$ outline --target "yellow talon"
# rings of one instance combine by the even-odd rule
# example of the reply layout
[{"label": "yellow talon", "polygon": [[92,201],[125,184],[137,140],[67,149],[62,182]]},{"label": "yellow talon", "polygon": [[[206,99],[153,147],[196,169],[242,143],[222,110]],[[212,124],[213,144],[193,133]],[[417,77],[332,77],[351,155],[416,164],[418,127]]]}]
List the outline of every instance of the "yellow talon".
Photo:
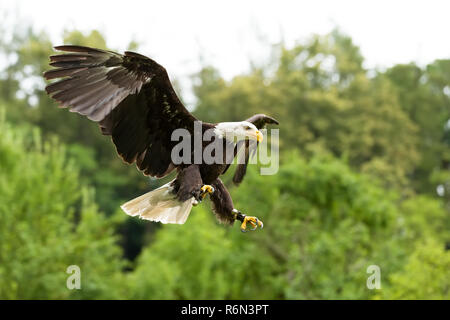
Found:
[{"label": "yellow talon", "polygon": [[241,225],[241,227],[240,227],[242,232],[247,232],[248,230],[246,229],[247,225],[247,223],[250,223],[253,227],[253,228],[249,230],[257,230],[255,229],[259,226],[262,229],[264,225],[263,226],[263,222],[258,219],[258,218],[250,216],[245,216]]},{"label": "yellow talon", "polygon": [[203,185],[201,188],[201,194],[202,200],[206,195],[207,193],[212,194],[214,191],[214,187],[213,187],[210,185]]}]

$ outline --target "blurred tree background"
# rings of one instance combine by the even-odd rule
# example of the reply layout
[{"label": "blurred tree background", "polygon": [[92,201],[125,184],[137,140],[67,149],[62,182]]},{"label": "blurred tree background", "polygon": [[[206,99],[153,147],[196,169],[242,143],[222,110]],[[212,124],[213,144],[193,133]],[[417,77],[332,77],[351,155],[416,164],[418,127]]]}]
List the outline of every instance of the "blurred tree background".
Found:
[{"label": "blurred tree background", "polygon": [[[108,137],[102,136],[96,124],[60,108],[45,94],[42,72],[48,69],[48,56],[54,53],[47,33],[19,27],[11,38],[0,25],[0,56],[7,64],[0,72],[0,298],[9,299],[224,299],[450,299],[450,60],[437,60],[423,68],[413,63],[394,66],[386,70],[365,70],[364,58],[352,39],[338,30],[326,35],[315,35],[293,47],[274,45],[270,61],[252,67],[251,71],[226,82],[214,67],[206,65],[191,78],[197,102],[193,114],[205,121],[238,121],[256,113],[266,113],[280,120],[280,171],[274,176],[260,176],[256,167],[252,166],[240,188],[230,188],[236,206],[242,211],[263,218],[266,228],[260,232],[242,234],[236,226],[228,228],[217,224],[207,202],[194,209],[185,226],[150,223],[127,217],[119,208],[120,204],[162,184],[144,177],[134,167],[123,164]],[[65,31],[64,43],[108,48],[106,39],[96,30],[87,33]],[[79,265],[82,271],[81,290],[67,290],[65,269],[72,264]],[[370,290],[366,287],[367,269],[371,264],[381,267],[381,290]],[[131,42],[128,49],[138,50],[138,43]],[[228,172],[224,180],[228,182],[232,179]]]}]

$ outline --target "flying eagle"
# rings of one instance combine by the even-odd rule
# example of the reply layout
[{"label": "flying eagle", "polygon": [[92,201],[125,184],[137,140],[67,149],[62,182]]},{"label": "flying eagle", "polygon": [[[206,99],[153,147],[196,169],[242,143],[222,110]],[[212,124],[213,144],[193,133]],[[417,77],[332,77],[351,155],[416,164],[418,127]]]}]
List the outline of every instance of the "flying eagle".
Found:
[{"label": "flying eagle", "polygon": [[230,167],[230,153],[224,152],[224,159],[210,164],[203,160],[194,162],[195,150],[187,156],[188,160],[179,163],[172,160],[172,151],[178,142],[172,140],[172,133],[177,129],[182,129],[190,135],[195,135],[195,123],[201,123],[201,132],[212,131],[211,141],[202,141],[200,147],[202,152],[214,141],[223,143],[224,148],[232,146],[231,159],[235,158],[239,149],[244,148],[244,162],[238,165],[233,181],[238,185],[244,177],[249,157],[250,142],[260,142],[263,137],[259,130],[267,124],[279,124],[276,120],[261,113],[241,122],[224,122],[216,124],[201,122],[186,109],[174,91],[165,68],[146,56],[127,51],[123,55],[110,51],[74,45],[63,45],[54,48],[67,53],[50,56],[50,65],[56,68],[43,73],[47,80],[63,78],[46,86],[46,92],[63,107],[67,107],[72,112],[76,112],[99,124],[102,134],[111,136],[117,152],[125,162],[136,165],[147,177],[163,178],[176,169],[177,175],[175,179],[159,188],[130,201],[120,207],[129,215],[160,222],[182,224],[186,221],[192,207],[202,201],[206,194],[210,194],[215,214],[219,221],[226,224],[233,224],[235,220],[241,221],[241,230],[245,232],[249,223],[254,231],[258,226],[263,228],[263,223],[255,217],[247,216],[235,208],[229,193],[219,177]]}]

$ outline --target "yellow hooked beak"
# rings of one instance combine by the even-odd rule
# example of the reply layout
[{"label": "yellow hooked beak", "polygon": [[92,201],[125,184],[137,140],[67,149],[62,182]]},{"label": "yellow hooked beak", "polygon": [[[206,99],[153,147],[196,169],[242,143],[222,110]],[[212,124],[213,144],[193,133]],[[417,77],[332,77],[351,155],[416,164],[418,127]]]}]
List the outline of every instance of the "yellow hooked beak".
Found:
[{"label": "yellow hooked beak", "polygon": [[256,139],[258,143],[263,141],[263,135],[258,129],[256,132]]}]

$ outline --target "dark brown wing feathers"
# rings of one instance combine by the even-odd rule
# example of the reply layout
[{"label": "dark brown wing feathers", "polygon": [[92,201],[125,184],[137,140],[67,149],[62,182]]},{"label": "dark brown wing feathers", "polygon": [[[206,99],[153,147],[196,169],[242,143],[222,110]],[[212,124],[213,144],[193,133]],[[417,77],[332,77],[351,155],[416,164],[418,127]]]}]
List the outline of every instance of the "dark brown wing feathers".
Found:
[{"label": "dark brown wing feathers", "polygon": [[64,107],[68,107],[70,111],[79,113],[99,123],[103,134],[110,135],[120,156],[128,163],[136,162],[137,167],[147,175],[161,177],[169,173],[175,168],[171,161],[170,154],[174,144],[170,138],[173,130],[179,128],[192,130],[195,119],[183,106],[173,89],[165,69],[153,60],[137,53],[127,52],[123,55],[109,51],[79,46],[65,45],[54,48],[68,53],[50,56],[50,65],[56,68],[43,73],[46,79],[64,78],[56,82],[49,84],[46,88],[47,93]]}]

